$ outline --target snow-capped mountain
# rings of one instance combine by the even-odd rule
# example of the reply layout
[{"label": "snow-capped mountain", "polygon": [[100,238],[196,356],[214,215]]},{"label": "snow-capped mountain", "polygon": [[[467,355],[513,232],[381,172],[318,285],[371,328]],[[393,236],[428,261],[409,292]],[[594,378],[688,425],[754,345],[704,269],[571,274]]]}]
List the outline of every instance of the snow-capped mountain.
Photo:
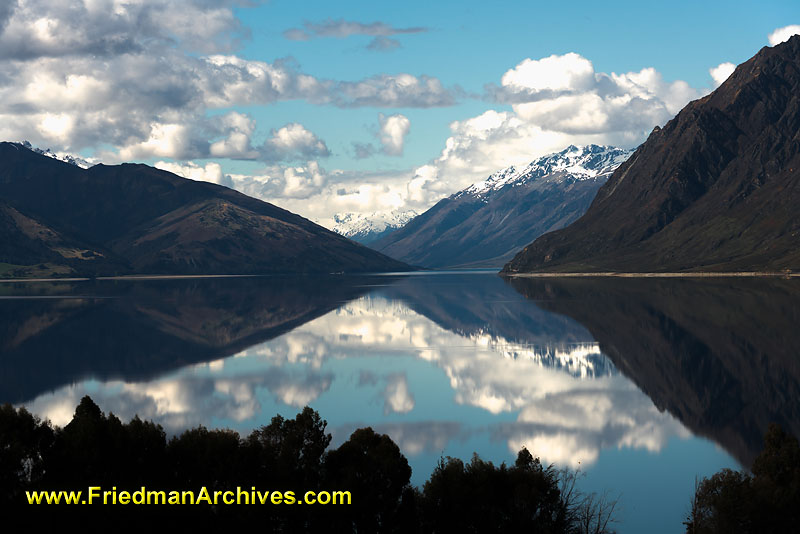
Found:
[{"label": "snow-capped mountain", "polygon": [[396,231],[370,245],[383,253],[411,264],[432,267],[501,267],[521,249],[542,234],[565,227],[581,216],[587,210],[598,190],[619,165],[628,159],[633,151],[609,146],[571,146],[559,152],[540,157],[523,167],[507,167],[443,200]]},{"label": "snow-capped mountain", "polygon": [[571,145],[562,151],[539,158],[522,168],[511,166],[492,174],[485,180],[478,182],[454,195],[457,198],[464,195],[471,195],[486,198],[493,192],[499,191],[505,187],[522,185],[533,180],[542,179],[547,182],[560,182],[568,179],[585,180],[607,177],[622,163],[628,159],[632,151],[609,146],[590,145],[583,147]]},{"label": "snow-capped mountain", "polygon": [[406,211],[376,212],[368,214],[352,213],[343,213],[334,215],[335,224],[332,230],[362,244],[369,244],[404,226],[409,221],[419,214],[411,209]]},{"label": "snow-capped mountain", "polygon": [[57,160],[77,166],[84,169],[89,169],[93,164],[83,159],[64,153],[56,153],[48,149],[43,150],[37,147],[32,146],[30,142],[26,140],[21,142],[20,145],[34,152]]}]

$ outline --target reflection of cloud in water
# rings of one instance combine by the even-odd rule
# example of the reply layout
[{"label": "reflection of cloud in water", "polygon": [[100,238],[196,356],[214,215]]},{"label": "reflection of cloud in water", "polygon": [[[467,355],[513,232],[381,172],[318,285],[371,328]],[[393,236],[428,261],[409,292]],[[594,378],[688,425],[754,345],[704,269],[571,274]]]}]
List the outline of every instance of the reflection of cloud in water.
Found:
[{"label": "reflection of cloud in water", "polygon": [[514,452],[525,446],[546,461],[576,467],[593,463],[602,449],[627,447],[657,452],[663,447],[671,436],[689,437],[689,433],[677,420],[666,414],[659,412],[650,400],[624,379],[615,377],[607,383],[590,389],[578,389],[549,396],[520,410],[516,423],[496,425],[490,430],[494,438],[508,440],[509,449]]},{"label": "reflection of cloud in water", "polygon": [[[102,407],[128,419],[135,414],[158,421],[173,431],[213,420],[247,421],[252,418],[264,419],[256,390],[266,388],[279,402],[297,409],[316,400],[333,384],[336,359],[368,358],[383,354],[416,357],[430,362],[444,371],[453,390],[455,403],[481,408],[491,414],[518,412],[516,423],[489,424],[490,436],[506,441],[513,454],[524,445],[545,462],[574,465],[594,462],[603,448],[628,447],[659,451],[670,436],[689,435],[670,415],[659,412],[648,398],[617,371],[595,343],[560,343],[558,339],[545,346],[516,343],[482,330],[457,333],[443,328],[399,301],[368,295],[348,303],[337,310],[298,327],[286,334],[238,353],[236,361],[244,365],[229,365],[226,360],[199,365],[161,380],[134,384],[108,383],[90,393]],[[374,370],[357,370],[357,388],[346,389],[352,395],[371,395],[366,389],[383,383],[384,415],[398,414],[411,419],[425,404],[425,394],[417,389],[417,398],[412,396],[407,373],[376,374]],[[408,422],[386,425],[379,420],[366,423],[384,429],[411,456],[425,450],[443,450],[448,441],[463,433],[460,422]],[[83,386],[73,386],[33,401],[29,408],[61,425],[69,419],[80,397],[88,390]]]},{"label": "reflection of cloud in water", "polygon": [[390,375],[387,379],[387,384],[384,390],[384,413],[406,413],[411,411],[415,405],[415,401],[413,396],[409,391],[407,378],[405,374],[397,373]]},{"label": "reflection of cloud in water", "polygon": [[74,408],[82,396],[88,394],[106,411],[112,412],[124,420],[131,419],[135,415],[158,422],[171,432],[202,424],[207,425],[210,419],[243,421],[256,417],[261,413],[261,405],[257,397],[257,390],[265,387],[276,399],[286,405],[301,408],[319,397],[323,392],[328,390],[333,380],[333,374],[310,371],[299,371],[293,372],[273,367],[249,373],[221,377],[191,374],[143,383],[106,382],[99,390],[85,383],[62,388],[51,395],[44,395],[28,404],[29,409],[59,425],[67,424],[72,417]]}]

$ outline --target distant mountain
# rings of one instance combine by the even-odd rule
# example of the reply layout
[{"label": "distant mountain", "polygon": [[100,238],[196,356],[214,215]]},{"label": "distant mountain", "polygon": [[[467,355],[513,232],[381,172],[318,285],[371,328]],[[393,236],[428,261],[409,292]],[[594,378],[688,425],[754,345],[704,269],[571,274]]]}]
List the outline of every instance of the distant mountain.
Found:
[{"label": "distant mountain", "polygon": [[365,245],[368,245],[377,240],[404,226],[407,222],[419,214],[413,210],[399,211],[367,214],[353,213],[342,213],[334,215],[335,224],[332,230],[350,239]]},{"label": "distant mountain", "polygon": [[663,271],[747,271],[800,269],[800,61],[800,35],[772,48],[766,47],[742,65],[712,94],[690,103],[662,129],[656,128],[630,159],[617,170],[601,190],[585,215],[566,229],[542,236],[523,250],[504,268],[504,272],[557,271],[565,272],[596,271],[654,272]]},{"label": "distant mountain", "polygon": [[485,180],[442,200],[399,230],[371,244],[372,248],[411,264],[433,267],[473,266],[500,267],[530,241],[543,234],[566,226],[582,215],[588,207],[600,187],[617,167],[630,156],[630,152],[614,147],[591,145],[584,147],[571,146],[560,152],[539,158],[522,168],[509,167],[493,174]]},{"label": "distant mountain", "polygon": [[407,270],[407,266],[278,207],[215,184],[190,180],[145,165],[127,164],[116,166],[96,165],[87,169],[33,151],[20,144],[0,143],[0,253],[0,276],[144,274],[254,274],[284,272],[357,272]]}]

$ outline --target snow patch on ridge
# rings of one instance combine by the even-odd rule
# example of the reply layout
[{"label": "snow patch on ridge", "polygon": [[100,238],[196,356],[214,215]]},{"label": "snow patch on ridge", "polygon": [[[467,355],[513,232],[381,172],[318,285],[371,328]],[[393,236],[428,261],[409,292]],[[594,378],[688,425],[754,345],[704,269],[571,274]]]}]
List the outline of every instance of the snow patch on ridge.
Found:
[{"label": "snow patch on ridge", "polygon": [[465,195],[470,195],[482,198],[509,185],[514,186],[543,178],[549,181],[561,181],[569,177],[579,180],[588,180],[610,175],[620,165],[629,158],[633,151],[609,146],[592,145],[582,146],[571,145],[562,151],[541,157],[522,168],[511,166],[494,173],[487,178],[454,195],[456,198]]}]

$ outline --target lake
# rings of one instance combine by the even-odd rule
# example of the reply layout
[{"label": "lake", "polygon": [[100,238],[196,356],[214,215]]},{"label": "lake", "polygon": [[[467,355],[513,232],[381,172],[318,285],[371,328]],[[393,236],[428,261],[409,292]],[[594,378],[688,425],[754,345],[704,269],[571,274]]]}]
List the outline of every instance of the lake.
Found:
[{"label": "lake", "polygon": [[21,405],[61,426],[69,421],[80,398],[88,393],[102,409],[129,421],[135,414],[160,423],[170,435],[194,426],[229,427],[246,435],[278,414],[291,418],[306,404],[317,410],[327,422],[336,447],[357,428],[369,426],[392,437],[413,467],[412,483],[423,484],[442,455],[469,459],[474,452],[495,463],[512,462],[523,445],[545,463],[581,469],[581,487],[620,499],[618,532],[682,532],[696,480],[725,467],[749,466],[760,450],[762,434],[771,420],[800,435],[800,279],[505,279],[486,271],[357,276],[134,280],[0,284],[0,401]]}]

